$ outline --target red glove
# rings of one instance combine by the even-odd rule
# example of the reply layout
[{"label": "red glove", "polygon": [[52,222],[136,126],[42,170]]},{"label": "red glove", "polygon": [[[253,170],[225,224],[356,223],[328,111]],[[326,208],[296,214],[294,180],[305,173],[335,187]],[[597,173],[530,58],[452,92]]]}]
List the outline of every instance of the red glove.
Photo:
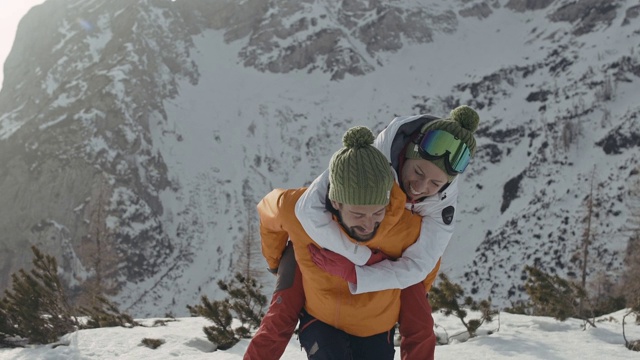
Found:
[{"label": "red glove", "polygon": [[335,276],[338,276],[347,281],[356,285],[357,281],[355,269],[355,265],[345,257],[331,251],[324,249],[320,249],[312,244],[308,244],[308,248],[313,261],[316,265],[326,272]]},{"label": "red glove", "polygon": [[[320,249],[311,244],[308,246],[313,262],[319,267],[325,271],[333,275],[338,276],[351,283],[357,284],[357,278],[354,264],[346,258],[329,250],[324,249]],[[372,253],[366,265],[371,265],[390,258],[386,254],[380,251],[372,250]]]},{"label": "red glove", "polygon": [[381,251],[377,250],[371,250],[372,253],[369,259],[366,263],[365,265],[372,265],[384,260],[390,259],[391,258]]}]

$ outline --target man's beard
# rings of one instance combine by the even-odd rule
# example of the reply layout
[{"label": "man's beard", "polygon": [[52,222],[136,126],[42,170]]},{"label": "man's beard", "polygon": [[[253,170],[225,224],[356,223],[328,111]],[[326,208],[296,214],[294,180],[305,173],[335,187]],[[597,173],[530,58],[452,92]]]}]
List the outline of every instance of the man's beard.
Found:
[{"label": "man's beard", "polygon": [[376,224],[373,231],[365,236],[358,235],[358,233],[354,230],[359,227],[353,227],[347,228],[343,223],[343,226],[346,230],[347,234],[355,240],[359,242],[362,242],[371,240],[375,235],[377,231],[380,224],[376,222]]},{"label": "man's beard", "polygon": [[338,221],[342,228],[344,229],[348,236],[352,238],[358,242],[365,242],[371,240],[375,235],[380,225],[379,222],[375,224],[374,229],[371,233],[363,237],[363,236],[358,236],[354,229],[358,226],[349,227],[345,224],[343,220],[341,211],[332,207],[334,210],[333,214],[336,215]]}]

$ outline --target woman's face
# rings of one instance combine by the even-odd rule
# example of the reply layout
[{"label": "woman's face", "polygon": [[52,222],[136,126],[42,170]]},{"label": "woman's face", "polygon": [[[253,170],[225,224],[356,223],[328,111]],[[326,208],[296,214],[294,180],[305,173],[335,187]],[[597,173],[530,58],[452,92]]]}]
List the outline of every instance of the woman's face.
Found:
[{"label": "woman's face", "polygon": [[424,159],[406,159],[401,170],[401,176],[402,186],[407,196],[411,200],[415,200],[436,194],[447,182],[448,178],[445,172],[429,161]]}]

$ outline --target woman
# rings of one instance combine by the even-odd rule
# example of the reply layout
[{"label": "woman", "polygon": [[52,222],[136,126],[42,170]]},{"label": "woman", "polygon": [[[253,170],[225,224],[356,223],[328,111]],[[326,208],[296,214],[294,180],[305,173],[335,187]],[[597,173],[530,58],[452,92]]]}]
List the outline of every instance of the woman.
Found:
[{"label": "woman", "polygon": [[[395,261],[385,260],[384,254],[371,252],[366,246],[360,246],[345,235],[325,207],[328,185],[328,171],[314,181],[296,205],[296,215],[310,237],[327,250],[310,250],[317,265],[333,275],[341,276],[349,282],[351,292],[355,294],[394,288],[401,288],[400,332],[402,336],[401,349],[402,359],[433,359],[435,339],[431,309],[425,294],[429,291],[422,282],[429,273],[435,278],[439,261],[452,235],[457,195],[457,175],[463,172],[475,153],[476,143],[473,135],[479,124],[478,114],[469,106],[461,106],[451,111],[449,118],[443,119],[422,115],[396,118],[378,136],[374,144],[389,160],[398,177],[398,181],[407,197],[407,208],[423,217],[420,238]],[[244,359],[278,359],[283,352],[295,328],[304,299],[299,270],[292,259],[293,253],[288,249],[283,255],[283,264],[291,264],[285,268],[269,269],[278,272],[278,281],[269,310],[247,350]]]}]

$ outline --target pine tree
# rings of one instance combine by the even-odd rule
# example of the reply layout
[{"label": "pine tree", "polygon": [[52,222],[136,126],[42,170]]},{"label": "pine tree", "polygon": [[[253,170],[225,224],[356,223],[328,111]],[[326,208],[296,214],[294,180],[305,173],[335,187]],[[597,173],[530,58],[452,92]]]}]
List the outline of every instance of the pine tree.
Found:
[{"label": "pine tree", "polygon": [[579,318],[595,327],[594,321],[582,313],[580,305],[583,301],[588,301],[587,295],[584,289],[579,285],[562,278],[557,275],[551,275],[535,267],[526,266],[525,271],[529,274],[524,288],[530,297],[532,306],[534,310],[534,315],[545,316],[551,316],[558,320],[563,321],[571,317]]},{"label": "pine tree", "polygon": [[[585,199],[584,205],[586,209],[586,213],[582,221],[585,225],[580,240],[579,249],[572,255],[571,262],[579,266],[580,282],[580,289],[587,289],[587,279],[589,272],[590,259],[589,254],[594,241],[594,233],[592,226],[595,203],[594,196],[595,165],[591,174],[591,175],[590,184],[590,190],[588,195]],[[585,297],[578,300],[578,306],[577,313],[581,314],[585,313],[585,301],[588,299]]]},{"label": "pine tree", "polygon": [[234,346],[240,339],[231,327],[233,317],[230,310],[231,308],[227,300],[211,302],[205,294],[201,299],[202,303],[194,306],[186,305],[192,316],[202,316],[214,322],[214,326],[204,327],[203,330],[207,337],[207,339],[216,345],[218,350],[226,350]]},{"label": "pine tree", "polygon": [[640,279],[640,230],[637,230],[628,243],[624,262],[625,266],[622,279],[624,296],[626,301],[626,306],[636,312],[638,318],[640,321],[640,282],[637,280]]},{"label": "pine tree", "polygon": [[7,311],[5,301],[5,299],[0,299],[0,347],[11,347],[15,345],[6,339],[16,336],[16,329],[12,324],[10,320],[10,315]]},{"label": "pine tree", "polygon": [[79,324],[77,320],[73,315],[57,273],[57,263],[54,257],[42,253],[33,245],[32,250],[35,257],[33,261],[34,267],[29,273],[22,269],[17,273],[12,274],[12,290],[7,290],[2,306],[4,314],[9,318],[5,320],[15,330],[14,335],[27,339],[32,343],[39,343],[43,344],[55,342],[63,335],[71,332],[78,328]]},{"label": "pine tree", "polygon": [[[598,270],[598,258],[589,253],[599,253],[601,249],[597,241],[597,233],[594,228],[594,220],[602,199],[598,199],[595,189],[596,173],[595,165],[591,175],[589,193],[584,202],[585,214],[583,219],[584,227],[580,240],[579,248],[570,260],[579,267],[579,284],[567,281],[567,285],[574,286],[572,291],[574,295],[582,294],[574,298],[578,301],[577,308],[571,316],[583,319],[587,323],[593,323],[593,320],[589,321],[587,319],[618,310],[624,307],[624,298],[606,272]],[[563,286],[559,277],[552,278],[558,286]]]},{"label": "pine tree", "polygon": [[[469,296],[464,297],[464,291],[460,285],[451,282],[445,274],[441,273],[439,276],[440,282],[437,286],[432,287],[429,298],[433,311],[442,310],[445,316],[454,315],[459,318],[465,327],[470,338],[475,337],[478,329],[484,322],[491,322],[497,311],[491,309],[491,303],[490,299],[484,300],[477,302]],[[466,320],[467,313],[466,309],[473,311],[480,311],[481,317],[477,319]],[[462,304],[458,300],[463,300]]]},{"label": "pine tree", "polygon": [[[630,308],[630,312],[625,315],[625,319],[628,315],[635,314],[635,320],[636,324],[640,324],[640,283],[638,280],[640,277],[640,180],[637,180],[631,188],[630,193],[630,205],[631,211],[629,223],[632,235],[628,243],[624,262],[625,266],[622,281],[622,285],[627,307]],[[623,317],[623,333],[626,347],[633,351],[640,351],[640,340],[627,340],[625,332],[625,320]]]},{"label": "pine tree", "polygon": [[246,329],[258,328],[264,315],[264,310],[267,304],[267,297],[261,293],[262,286],[254,279],[250,277],[246,277],[239,273],[236,273],[234,281],[230,282],[228,285],[221,281],[218,282],[218,286],[224,291],[228,293],[231,298],[231,309],[237,314],[238,318]]},{"label": "pine tree", "polygon": [[82,238],[79,253],[89,259],[88,264],[93,276],[85,280],[79,287],[73,297],[73,301],[76,305],[87,308],[102,307],[100,297],[113,296],[118,292],[119,286],[116,280],[118,274],[121,257],[117,253],[113,239],[112,230],[107,225],[109,196],[112,190],[105,179],[95,187],[91,198],[95,200],[86,206],[90,209],[88,223],[89,227],[87,235]]},{"label": "pine tree", "polygon": [[[213,321],[215,325],[203,328],[208,339],[221,350],[229,349],[242,338],[250,338],[251,331],[259,326],[262,319],[268,298],[259,291],[263,288],[253,278],[244,276],[236,272],[235,278],[228,284],[222,281],[218,281],[218,286],[229,295],[225,300],[211,302],[206,296],[202,296],[200,305],[187,306],[192,316],[203,316]],[[231,325],[234,318],[239,320],[241,325],[233,329]]]},{"label": "pine tree", "polygon": [[528,277],[525,286],[526,291],[530,297],[534,310],[534,315],[548,316],[552,316],[557,319],[563,321],[572,316],[577,312],[578,303],[577,305],[574,289],[570,282],[561,278],[557,275],[550,275],[535,267],[526,266],[524,270],[528,273]]},{"label": "pine tree", "polygon": [[[582,242],[583,246],[581,266],[581,287],[586,290],[586,284],[588,261],[589,251],[589,247],[592,242],[592,221],[594,204],[593,193],[593,184],[595,176],[595,165],[591,177],[590,190],[586,205],[587,209],[587,214],[585,218],[586,225],[583,233]],[[580,309],[582,312],[583,305],[582,301],[580,301]]]},{"label": "pine tree", "polygon": [[[47,344],[57,341],[62,335],[70,333],[81,328],[89,328],[109,326],[134,326],[139,324],[135,323],[129,315],[120,313],[115,306],[103,298],[89,311],[85,309],[77,309],[71,306],[57,273],[58,268],[56,258],[42,253],[33,245],[34,260],[34,267],[29,273],[22,269],[12,275],[13,282],[11,290],[7,290],[4,298],[0,299],[0,345],[11,346],[20,346],[25,342],[40,344]],[[79,323],[75,315],[83,313],[89,316],[88,322],[84,325]]]},{"label": "pine tree", "polygon": [[593,316],[599,316],[612,313],[625,308],[625,297],[623,291],[621,291],[619,282],[615,282],[610,275],[603,271],[600,271],[591,277],[592,279],[588,285],[588,295],[592,306]]},{"label": "pine tree", "polygon": [[640,324],[640,283],[638,280],[640,277],[640,179],[634,183],[629,192],[630,210],[629,228],[631,235],[628,242],[624,262],[625,266],[622,281],[622,286],[627,306],[637,313],[637,320]]},{"label": "pine tree", "polygon": [[261,280],[265,273],[265,264],[262,257],[261,246],[258,235],[256,237],[254,226],[255,220],[253,216],[255,215],[254,207],[255,203],[249,201],[246,205],[246,216],[247,228],[246,232],[239,243],[237,243],[235,247],[239,255],[235,271],[240,273],[245,277],[257,280]]},{"label": "pine tree", "polygon": [[141,325],[128,314],[120,312],[116,305],[111,302],[103,296],[97,296],[93,306],[89,308],[83,307],[78,308],[81,313],[89,318],[83,327],[88,328],[98,328],[119,326],[128,328]]}]

